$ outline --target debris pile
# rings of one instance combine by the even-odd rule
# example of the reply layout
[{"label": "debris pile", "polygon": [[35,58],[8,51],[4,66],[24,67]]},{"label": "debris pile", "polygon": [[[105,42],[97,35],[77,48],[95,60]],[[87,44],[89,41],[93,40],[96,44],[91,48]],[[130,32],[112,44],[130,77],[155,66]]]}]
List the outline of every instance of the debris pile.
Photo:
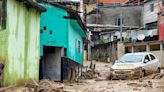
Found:
[{"label": "debris pile", "polygon": [[153,83],[150,81],[146,81],[148,82],[138,83],[127,83],[128,86],[139,87],[151,87],[152,88]]},{"label": "debris pile", "polygon": [[38,86],[37,92],[62,92],[63,90],[64,84],[56,82],[55,82],[48,80],[44,79],[46,80],[41,80],[39,83],[39,88]]},{"label": "debris pile", "polygon": [[160,79],[164,77],[164,74],[156,73],[157,74],[153,74],[151,78],[152,79]]},{"label": "debris pile", "polygon": [[89,71],[84,72],[83,71],[80,79],[93,79],[95,76],[94,77],[95,73],[95,72],[91,70],[87,70]]},{"label": "debris pile", "polygon": [[24,86],[22,86],[14,85],[6,87],[0,88],[0,92],[63,92],[64,90],[63,91],[64,85],[64,84],[56,82],[51,81],[46,79],[43,79],[45,80],[41,80],[38,84],[37,82],[33,80],[27,83],[26,82]]}]

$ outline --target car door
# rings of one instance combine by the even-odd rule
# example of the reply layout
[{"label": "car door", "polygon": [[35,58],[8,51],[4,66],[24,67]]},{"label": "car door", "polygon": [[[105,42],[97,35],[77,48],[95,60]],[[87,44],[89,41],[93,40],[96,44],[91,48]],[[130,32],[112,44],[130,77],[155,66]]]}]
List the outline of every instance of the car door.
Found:
[{"label": "car door", "polygon": [[152,71],[151,66],[152,65],[150,61],[150,58],[148,54],[146,54],[144,60],[144,64],[143,68],[145,69],[146,74],[150,73]]},{"label": "car door", "polygon": [[150,54],[149,54],[151,61],[150,62],[152,67],[151,67],[154,72],[157,71],[157,70],[159,66],[159,61],[158,60],[154,55]]}]

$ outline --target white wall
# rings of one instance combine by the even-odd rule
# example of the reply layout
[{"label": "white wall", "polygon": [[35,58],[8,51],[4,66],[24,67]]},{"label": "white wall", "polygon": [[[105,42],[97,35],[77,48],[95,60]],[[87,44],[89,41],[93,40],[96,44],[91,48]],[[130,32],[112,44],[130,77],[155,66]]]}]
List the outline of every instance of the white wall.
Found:
[{"label": "white wall", "polygon": [[[154,1],[148,1],[148,2],[144,4],[143,13],[143,23],[145,24],[157,21],[158,5],[158,4],[157,0],[152,0]],[[154,10],[155,11],[151,12],[150,7],[151,3],[152,5],[154,2]]]}]

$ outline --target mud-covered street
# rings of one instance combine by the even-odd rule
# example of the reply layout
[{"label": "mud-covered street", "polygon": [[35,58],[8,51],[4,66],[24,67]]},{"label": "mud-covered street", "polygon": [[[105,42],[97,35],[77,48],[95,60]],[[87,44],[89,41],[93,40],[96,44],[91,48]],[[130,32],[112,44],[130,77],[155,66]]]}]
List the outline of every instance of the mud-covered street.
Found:
[{"label": "mud-covered street", "polygon": [[[13,85],[6,87],[4,87],[0,88],[0,92],[164,92],[164,70],[162,70],[160,74],[157,73],[149,75],[139,79],[135,80],[110,80],[108,79],[110,72],[110,68],[112,64],[108,63],[104,63],[98,62],[96,64],[95,72],[96,72],[92,79],[91,80],[89,76],[87,80],[87,76],[86,79],[79,80],[78,82],[69,82],[61,83],[55,82],[48,80],[42,80],[38,83],[34,81],[31,81],[31,84],[25,84],[25,86],[19,85]],[[90,64],[90,62],[85,62],[85,64],[86,66]],[[38,87],[36,90],[34,89],[37,87]]]},{"label": "mud-covered street", "polygon": [[107,63],[97,63],[96,70],[96,71],[100,73],[99,77],[95,78],[96,79],[85,80],[80,83],[76,83],[66,84],[64,88],[66,90],[72,92],[72,91],[77,92],[164,92],[164,71],[163,69],[160,75],[162,76],[158,77],[158,74],[153,74],[137,80],[108,80],[108,78],[110,71],[111,64]]}]

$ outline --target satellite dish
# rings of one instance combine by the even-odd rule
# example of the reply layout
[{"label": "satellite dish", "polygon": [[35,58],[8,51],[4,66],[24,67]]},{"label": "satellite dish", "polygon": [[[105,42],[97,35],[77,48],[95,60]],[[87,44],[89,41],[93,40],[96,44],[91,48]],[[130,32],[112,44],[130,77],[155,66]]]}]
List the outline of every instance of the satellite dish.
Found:
[{"label": "satellite dish", "polygon": [[143,34],[139,34],[137,38],[137,39],[141,41],[145,39],[145,35]]}]

